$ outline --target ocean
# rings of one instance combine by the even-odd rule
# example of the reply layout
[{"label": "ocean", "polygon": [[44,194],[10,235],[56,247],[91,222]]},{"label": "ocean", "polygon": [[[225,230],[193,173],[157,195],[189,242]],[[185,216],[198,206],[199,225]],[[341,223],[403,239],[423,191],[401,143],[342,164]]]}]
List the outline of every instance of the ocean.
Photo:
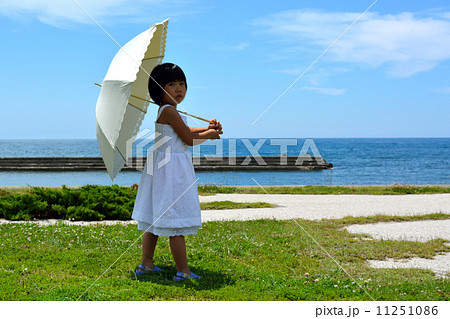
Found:
[{"label": "ocean", "polygon": [[[389,185],[394,183],[422,185],[429,184],[450,184],[450,138],[327,138],[305,139],[287,138],[237,139],[210,141],[191,150],[194,155],[226,156],[230,155],[243,156],[259,155],[264,156],[277,156],[284,153],[290,156],[297,156],[305,152],[312,155],[319,155],[334,166],[332,170],[312,171],[299,171],[197,172],[198,184],[239,185],[263,185]],[[88,184],[111,185],[131,185],[139,183],[141,172],[121,172],[113,182],[105,171],[69,172],[20,172],[0,171],[0,186],[62,186],[79,186]],[[101,156],[96,140],[58,140],[0,140],[0,157],[82,157]],[[132,151],[134,155],[145,155],[151,146],[151,142],[147,143],[143,139],[134,143],[139,146]]]}]

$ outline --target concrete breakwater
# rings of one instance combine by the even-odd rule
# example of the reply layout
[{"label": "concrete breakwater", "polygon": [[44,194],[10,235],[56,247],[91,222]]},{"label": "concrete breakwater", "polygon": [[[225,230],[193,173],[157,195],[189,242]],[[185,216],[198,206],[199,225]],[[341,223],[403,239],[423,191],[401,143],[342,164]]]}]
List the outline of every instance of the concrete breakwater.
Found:
[{"label": "concrete breakwater", "polygon": [[[333,165],[320,157],[307,155],[305,156],[264,156],[258,157],[244,156],[230,157],[226,156],[222,157],[193,157],[193,163],[195,171],[247,171],[251,170],[255,171],[259,170],[263,171],[278,170],[315,170],[330,169]],[[105,166],[101,157],[4,157],[0,159],[0,171],[85,171],[106,170]],[[142,170],[146,159],[141,157],[133,157],[128,160],[126,165],[122,170]]]}]

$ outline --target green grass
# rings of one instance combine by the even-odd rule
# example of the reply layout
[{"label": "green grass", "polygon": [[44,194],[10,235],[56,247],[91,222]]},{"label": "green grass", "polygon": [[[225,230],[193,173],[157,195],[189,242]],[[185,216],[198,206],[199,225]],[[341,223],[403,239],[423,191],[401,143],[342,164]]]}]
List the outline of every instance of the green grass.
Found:
[{"label": "green grass", "polygon": [[[219,193],[259,194],[264,194],[266,190],[270,194],[307,194],[311,195],[320,194],[337,194],[374,195],[392,195],[415,194],[435,194],[450,193],[450,187],[446,185],[405,185],[401,184],[383,185],[375,185],[361,186],[357,185],[349,186],[323,186],[317,185],[295,186],[263,186],[264,190],[257,186],[253,187],[235,186],[226,186],[211,184],[198,186],[199,195],[211,195]],[[17,188],[0,187],[0,197],[9,194],[21,194],[30,193],[33,189],[29,187]],[[106,186],[102,187],[99,188],[107,188]],[[137,188],[136,184],[133,188]],[[121,187],[125,189],[129,187]]]},{"label": "green grass", "polygon": [[228,201],[214,201],[212,202],[208,202],[200,203],[201,209],[204,210],[213,210],[234,209],[259,208],[273,208],[276,206],[274,205],[269,203],[263,202],[245,203]]},{"label": "green grass", "polygon": [[[349,233],[342,228],[350,223],[369,223],[388,220],[395,221],[426,219],[449,219],[450,215],[436,214],[414,217],[376,216],[317,221],[297,220],[304,230],[293,221],[281,221],[267,220],[205,223],[196,236],[187,236],[189,263],[192,271],[202,276],[201,280],[175,284],[171,279],[175,272],[167,238],[160,238],[154,258],[155,264],[164,269],[165,273],[144,275],[138,279],[133,273],[140,261],[141,253],[141,232],[137,230],[135,225],[120,225],[74,226],[61,223],[51,226],[40,226],[34,223],[17,223],[0,225],[0,274],[1,281],[0,300],[76,300],[82,295],[81,300],[371,300],[369,294],[376,300],[450,300],[450,286],[448,280],[436,278],[431,271],[415,269],[372,269],[365,264],[368,259],[417,257],[430,258],[437,254],[450,251],[444,240],[438,239],[426,242],[366,240],[368,236]],[[341,270],[304,231],[305,230],[314,237],[352,277]],[[110,269],[102,276],[111,264]]]},{"label": "green grass", "polygon": [[386,186],[379,186],[375,185],[365,186],[320,186],[316,185],[296,186],[263,186],[263,188],[255,186],[255,187],[224,186],[218,185],[200,185],[198,188],[200,195],[211,195],[219,193],[261,194],[269,193],[272,194],[306,194],[310,195],[327,194],[332,194],[337,195],[344,194],[367,195],[393,195],[416,194],[429,194],[450,193],[450,187],[446,186],[433,185],[429,186],[411,185],[393,184]]}]

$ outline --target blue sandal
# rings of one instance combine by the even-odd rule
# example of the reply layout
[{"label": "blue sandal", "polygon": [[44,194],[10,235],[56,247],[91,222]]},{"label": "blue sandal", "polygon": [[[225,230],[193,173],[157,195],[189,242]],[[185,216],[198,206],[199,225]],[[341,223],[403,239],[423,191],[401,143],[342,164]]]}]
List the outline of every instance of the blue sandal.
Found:
[{"label": "blue sandal", "polygon": [[154,268],[150,268],[142,264],[141,263],[136,271],[135,269],[135,274],[138,275],[146,274],[150,272],[159,272],[163,271],[163,270],[156,266],[152,267]]},{"label": "blue sandal", "polygon": [[176,276],[173,277],[174,282],[183,281],[187,279],[199,279],[202,277],[191,272],[191,274],[189,275],[185,273],[181,272],[177,272]]}]

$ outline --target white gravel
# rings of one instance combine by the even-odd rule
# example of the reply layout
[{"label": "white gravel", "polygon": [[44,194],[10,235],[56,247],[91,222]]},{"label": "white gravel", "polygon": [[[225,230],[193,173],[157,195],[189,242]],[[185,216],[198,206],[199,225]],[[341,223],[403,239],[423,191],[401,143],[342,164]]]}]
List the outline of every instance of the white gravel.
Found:
[{"label": "white gravel", "polygon": [[428,269],[434,272],[436,277],[445,278],[450,278],[450,253],[435,256],[433,259],[428,259],[415,257],[408,259],[402,259],[396,260],[392,259],[380,260],[369,260],[368,263],[370,267],[377,268],[391,268],[395,269],[404,268],[413,268]]},{"label": "white gravel", "polygon": [[382,214],[387,215],[402,216],[421,215],[433,213],[450,213],[450,194],[403,195],[309,195],[265,194],[218,194],[210,196],[200,196],[200,202],[221,201],[228,200],[238,202],[267,202],[280,206],[276,208],[265,208],[238,210],[202,210],[202,221],[226,220],[281,219],[299,218],[312,220],[329,219],[338,219],[347,216],[370,216]]},{"label": "white gravel", "polygon": [[450,241],[450,219],[448,220],[428,220],[404,222],[397,222],[356,225],[345,227],[351,233],[361,233],[369,235],[375,239],[386,240],[416,241],[423,242],[439,238],[445,239]]}]

